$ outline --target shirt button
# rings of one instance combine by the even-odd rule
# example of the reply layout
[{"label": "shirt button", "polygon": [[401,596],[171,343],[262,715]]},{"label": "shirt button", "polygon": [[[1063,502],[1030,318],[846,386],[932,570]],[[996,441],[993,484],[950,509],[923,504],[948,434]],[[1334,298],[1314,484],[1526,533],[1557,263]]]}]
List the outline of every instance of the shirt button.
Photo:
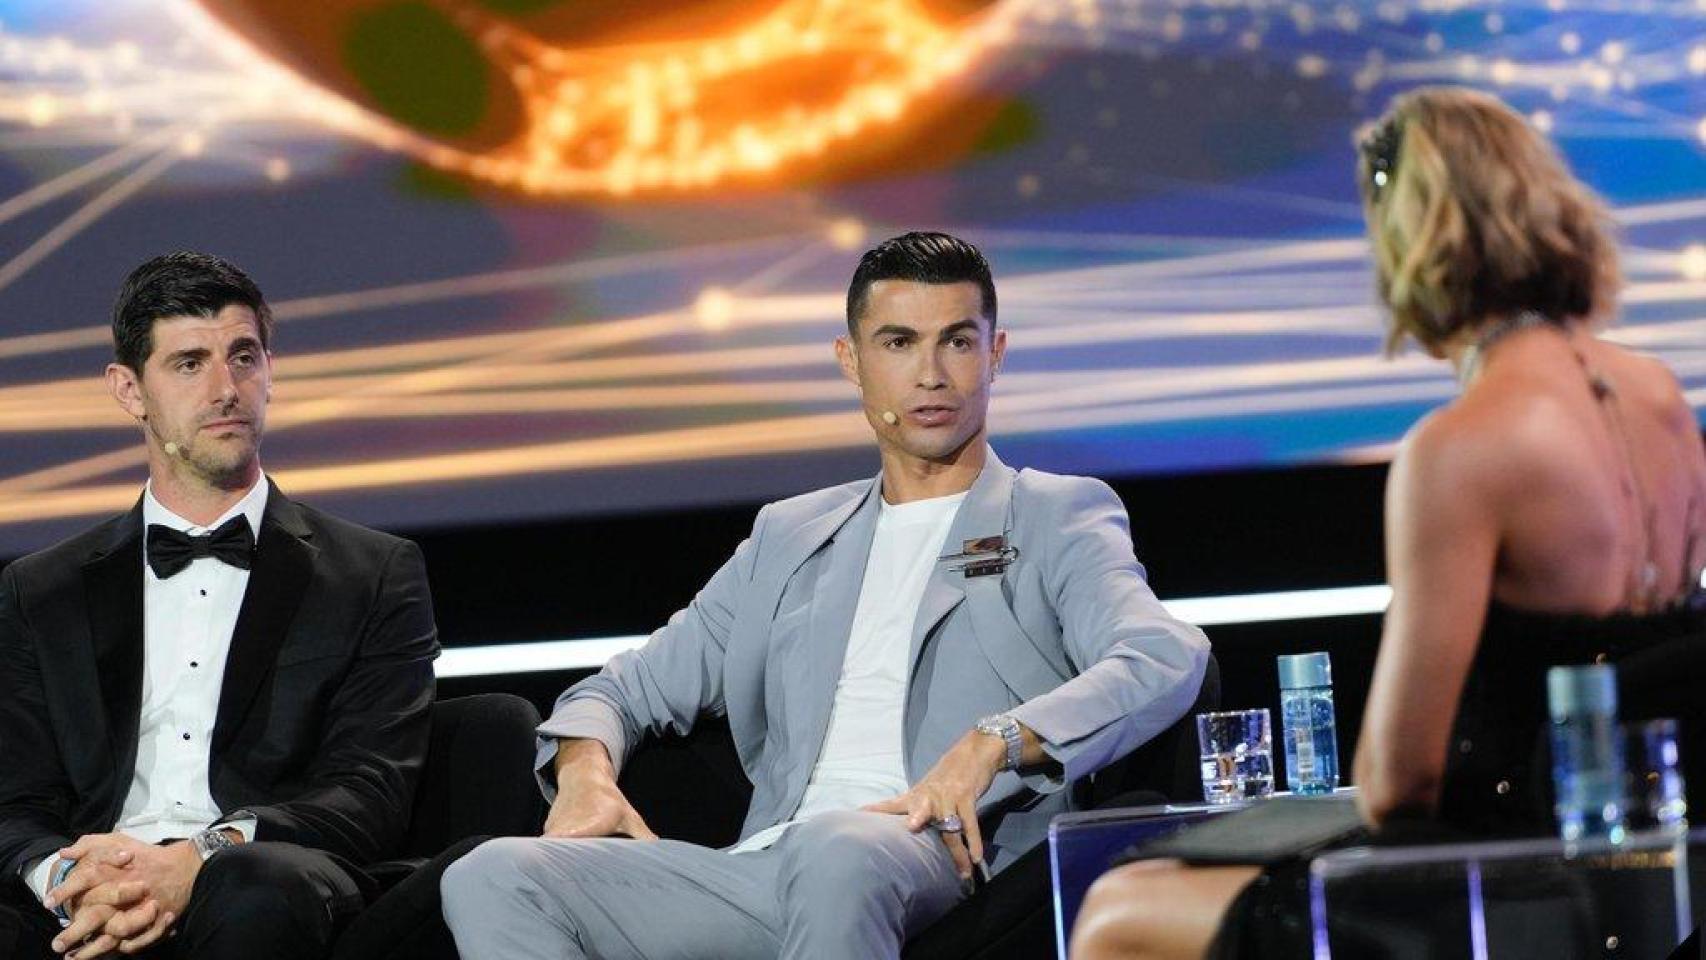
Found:
[{"label": "shirt button", "polygon": [[207,591],[204,589],[200,589],[199,594],[204,597],[207,595]]},{"label": "shirt button", "polygon": [[190,666],[193,668],[198,668],[199,664],[197,661],[190,661]]},{"label": "shirt button", "polygon": [[1461,754],[1468,754],[1472,752],[1473,744],[1470,739],[1465,738],[1459,742],[1458,749]]},{"label": "shirt button", "polygon": [[182,735],[182,739],[186,741],[191,740],[191,734],[185,731]]},{"label": "shirt button", "polygon": [[1509,793],[1511,789],[1511,785],[1508,780],[1501,780],[1496,783],[1495,788],[1496,793],[1500,795],[1505,795]]},{"label": "shirt button", "polygon": [[1594,660],[1595,664],[1603,664],[1607,662],[1607,653],[1602,652],[1595,655]]}]

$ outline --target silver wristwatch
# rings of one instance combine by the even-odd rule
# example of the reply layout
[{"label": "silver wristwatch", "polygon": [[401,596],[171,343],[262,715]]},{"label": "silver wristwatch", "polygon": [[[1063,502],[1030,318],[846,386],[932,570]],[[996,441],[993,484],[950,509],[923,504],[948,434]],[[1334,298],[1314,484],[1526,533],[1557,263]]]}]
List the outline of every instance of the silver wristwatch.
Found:
[{"label": "silver wristwatch", "polygon": [[228,847],[234,846],[236,842],[231,839],[222,829],[209,829],[198,832],[189,838],[190,842],[202,861],[206,861],[217,852]]},{"label": "silver wristwatch", "polygon": [[975,728],[978,732],[999,737],[1005,742],[1006,754],[1001,770],[1012,770],[1020,767],[1023,745],[1019,722],[1009,714],[998,714],[982,718],[977,721]]}]

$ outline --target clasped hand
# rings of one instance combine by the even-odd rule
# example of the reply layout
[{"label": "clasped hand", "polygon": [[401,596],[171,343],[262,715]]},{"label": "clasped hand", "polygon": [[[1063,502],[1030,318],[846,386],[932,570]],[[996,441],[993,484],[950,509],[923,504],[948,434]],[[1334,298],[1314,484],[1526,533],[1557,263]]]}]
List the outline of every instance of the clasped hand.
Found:
[{"label": "clasped hand", "polygon": [[1000,738],[973,731],[967,734],[948,750],[929,772],[907,791],[893,798],[862,808],[868,811],[906,815],[908,829],[917,833],[951,816],[959,817],[962,830],[937,830],[962,879],[970,880],[974,867],[984,864],[984,848],[977,816],[976,803],[993,781],[1005,758],[1005,745]]},{"label": "clasped hand", "polygon": [[57,858],[78,861],[65,880],[52,890],[44,902],[49,909],[65,904],[72,922],[53,939],[52,948],[73,960],[89,960],[112,953],[133,954],[151,946],[168,933],[185,907],[202,861],[191,844],[184,841],[166,846],[150,845],[121,834],[90,834],[56,853]]}]

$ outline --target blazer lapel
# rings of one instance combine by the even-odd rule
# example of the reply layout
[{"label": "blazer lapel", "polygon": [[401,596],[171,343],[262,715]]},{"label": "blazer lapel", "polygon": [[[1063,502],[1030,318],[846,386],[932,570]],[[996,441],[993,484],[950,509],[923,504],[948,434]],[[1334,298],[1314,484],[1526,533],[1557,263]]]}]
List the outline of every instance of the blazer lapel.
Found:
[{"label": "blazer lapel", "polygon": [[827,681],[831,692],[839,675],[859,597],[859,589],[868,559],[878,514],[880,481],[874,482],[864,498],[856,502],[826,544],[830,552],[823,572],[814,584],[806,653],[811,665],[810,676],[817,682]]},{"label": "blazer lapel", "polygon": [[1010,534],[1010,510],[1014,471],[999,460],[992,449],[988,449],[985,465],[959,508],[924,591],[914,625],[910,648],[908,678],[916,670],[921,658],[925,641],[938,624],[965,599],[965,579],[962,573],[950,569],[964,561],[942,559],[959,553],[965,540]]},{"label": "blazer lapel", "polygon": [[249,579],[232,637],[216,717],[212,749],[217,754],[229,744],[262,684],[273,671],[278,651],[306,591],[311,575],[315,549],[306,541],[310,534],[294,505],[269,478],[270,487]]},{"label": "blazer lapel", "polygon": [[[819,546],[829,551],[824,568],[813,586],[811,610],[803,642],[797,649],[771,652],[796,661],[786,675],[802,682],[801,694],[787,696],[790,728],[805,733],[796,743],[807,749],[790,751],[790,759],[797,764],[814,764],[825,734],[859,598],[859,590],[874,534],[880,494],[880,477],[861,499],[827,516],[838,521]],[[803,791],[804,779],[797,780]]]},{"label": "blazer lapel", "polygon": [[[870,483],[864,493],[831,510],[788,531],[778,531],[784,538],[776,548],[776,556],[781,559],[775,568],[778,590],[815,554],[840,536],[844,525],[863,509],[870,506],[874,512],[875,498],[880,487],[880,477]],[[766,614],[774,611],[767,607]]]},{"label": "blazer lapel", "polygon": [[142,694],[144,658],[144,558],[140,499],[132,511],[117,523],[113,539],[82,566],[95,666],[117,784],[129,785],[134,769]]}]

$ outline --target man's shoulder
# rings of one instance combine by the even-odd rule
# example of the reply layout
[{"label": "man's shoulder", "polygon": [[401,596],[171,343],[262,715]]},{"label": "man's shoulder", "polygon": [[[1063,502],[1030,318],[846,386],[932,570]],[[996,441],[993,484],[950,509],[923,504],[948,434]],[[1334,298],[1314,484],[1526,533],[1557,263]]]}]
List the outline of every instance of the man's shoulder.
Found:
[{"label": "man's shoulder", "polygon": [[1095,477],[1053,473],[1027,468],[1018,470],[1014,482],[1015,511],[1020,512],[1030,508],[1045,513],[1057,514],[1083,508],[1119,503],[1119,497],[1107,483]]},{"label": "man's shoulder", "polygon": [[6,569],[12,578],[33,582],[45,577],[62,576],[76,573],[85,563],[98,556],[108,553],[130,533],[141,529],[134,510],[113,517],[55,544],[14,560]]},{"label": "man's shoulder", "polygon": [[1030,544],[1035,556],[1064,556],[1077,549],[1087,537],[1100,542],[1108,538],[1129,542],[1130,521],[1122,500],[1108,484],[1097,478],[1024,469],[1017,474],[1014,484],[1011,516],[1015,540]]},{"label": "man's shoulder", "polygon": [[772,523],[786,527],[810,521],[861,499],[869,492],[872,481],[867,478],[804,493],[768,504],[763,511]]},{"label": "man's shoulder", "polygon": [[287,498],[291,508],[314,544],[320,548],[332,547],[364,553],[388,554],[402,544],[408,542],[405,538],[356,523],[299,501]]}]

